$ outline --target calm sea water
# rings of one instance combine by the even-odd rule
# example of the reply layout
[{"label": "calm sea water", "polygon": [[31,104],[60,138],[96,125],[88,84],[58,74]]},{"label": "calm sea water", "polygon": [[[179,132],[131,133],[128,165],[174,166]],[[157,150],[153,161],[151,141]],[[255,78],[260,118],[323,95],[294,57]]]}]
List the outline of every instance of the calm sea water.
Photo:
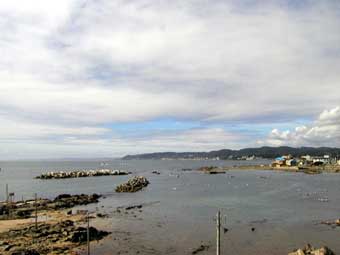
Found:
[{"label": "calm sea water", "polygon": [[[112,250],[131,253],[138,250],[140,254],[186,254],[203,242],[212,246],[205,254],[214,254],[214,246],[215,226],[214,217],[218,209],[222,211],[224,227],[229,231],[222,235],[222,250],[227,250],[233,254],[286,254],[290,250],[310,242],[314,245],[329,245],[336,253],[340,253],[340,230],[317,224],[321,221],[340,218],[340,174],[307,175],[299,173],[294,173],[267,171],[229,171],[224,175],[205,175],[196,171],[182,172],[183,168],[195,169],[201,166],[215,165],[220,166],[228,166],[240,164],[260,164],[269,162],[221,161],[147,160],[133,160],[129,161],[114,160],[106,162],[105,168],[127,170],[136,175],[144,175],[149,179],[150,185],[142,191],[134,194],[114,194],[114,186],[127,180],[130,176],[115,176],[57,180],[39,180],[33,178],[43,172],[57,170],[92,169],[103,168],[100,161],[22,161],[0,162],[0,200],[4,200],[6,183],[17,198],[32,198],[35,192],[42,197],[52,198],[61,193],[100,193],[106,195],[99,204],[88,206],[90,210],[103,212],[113,215],[108,219],[95,221],[94,223],[113,232],[113,235],[93,248],[94,254],[114,254]],[[134,215],[118,215],[113,213],[117,206],[144,203],[143,211]],[[130,238],[118,238],[124,231],[129,233]],[[160,175],[151,174],[153,170],[160,171]],[[250,230],[254,227],[255,231]]]}]

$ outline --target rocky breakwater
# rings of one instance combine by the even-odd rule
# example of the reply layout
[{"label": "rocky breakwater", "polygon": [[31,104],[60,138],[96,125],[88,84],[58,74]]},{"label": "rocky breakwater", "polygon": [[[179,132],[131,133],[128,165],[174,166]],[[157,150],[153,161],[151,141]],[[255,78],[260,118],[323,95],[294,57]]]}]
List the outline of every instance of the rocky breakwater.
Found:
[{"label": "rocky breakwater", "polygon": [[198,168],[197,170],[202,172],[206,174],[224,174],[227,172],[223,169],[215,166],[206,166],[204,167]]},{"label": "rocky breakwater", "polygon": [[96,194],[88,195],[82,194],[78,195],[62,194],[52,200],[39,198],[37,201],[33,200],[29,200],[10,203],[0,203],[0,220],[15,219],[23,219],[32,217],[32,213],[36,210],[38,211],[51,210],[55,210],[71,208],[78,205],[86,205],[92,203],[97,203],[101,195]]},{"label": "rocky breakwater", "polygon": [[136,176],[130,179],[125,183],[118,185],[115,190],[117,192],[136,192],[147,186],[149,183],[149,182],[145,177],[141,176]]},{"label": "rocky breakwater", "polygon": [[318,249],[315,248],[309,244],[307,244],[304,248],[300,249],[298,249],[288,254],[289,255],[335,255],[333,251],[332,251],[327,247],[325,246]]},{"label": "rocky breakwater", "polygon": [[64,171],[59,171],[55,172],[53,171],[45,173],[42,174],[36,177],[36,179],[57,179],[76,178],[87,177],[108,176],[123,175],[127,175],[130,173],[125,171],[119,170],[103,169],[99,169],[97,170],[84,170]]},{"label": "rocky breakwater", "polygon": [[[39,223],[36,228],[35,224],[30,224],[23,227],[9,230],[8,232],[0,233],[0,254],[9,255],[24,254],[28,255],[51,254],[49,253],[58,254],[73,254],[72,249],[81,245],[87,241],[87,229],[80,226],[76,226],[75,222],[70,220],[63,220],[65,221],[54,223]],[[93,227],[89,227],[90,241],[99,240],[111,233],[99,230]]]}]

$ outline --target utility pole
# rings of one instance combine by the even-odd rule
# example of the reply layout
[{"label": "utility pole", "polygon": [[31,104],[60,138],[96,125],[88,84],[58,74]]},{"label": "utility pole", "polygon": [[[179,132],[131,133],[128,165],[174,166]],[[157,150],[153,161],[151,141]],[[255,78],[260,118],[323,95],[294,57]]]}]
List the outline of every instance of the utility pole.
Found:
[{"label": "utility pole", "polygon": [[35,227],[36,233],[38,229],[37,222],[38,217],[37,214],[37,210],[38,212],[37,207],[37,193],[35,193]]},{"label": "utility pole", "polygon": [[8,204],[9,200],[8,202],[9,198],[8,188],[8,184],[6,184],[6,205],[8,205]]},{"label": "utility pole", "polygon": [[87,212],[87,255],[90,255],[90,223],[89,223],[90,221],[89,212]]},{"label": "utility pole", "polygon": [[14,193],[9,193],[8,196],[8,204],[7,202],[8,208],[8,213],[10,219],[12,216],[12,205],[13,207],[15,193],[13,192]]},{"label": "utility pole", "polygon": [[216,228],[217,232],[216,241],[216,255],[220,255],[220,225],[221,227],[220,220],[220,211],[217,212],[216,221]]}]

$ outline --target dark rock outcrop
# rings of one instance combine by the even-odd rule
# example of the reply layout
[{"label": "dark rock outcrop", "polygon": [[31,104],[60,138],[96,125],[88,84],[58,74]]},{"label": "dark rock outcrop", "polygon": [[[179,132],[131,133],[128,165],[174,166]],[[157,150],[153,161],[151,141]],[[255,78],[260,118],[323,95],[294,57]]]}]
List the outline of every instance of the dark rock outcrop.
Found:
[{"label": "dark rock outcrop", "polygon": [[10,254],[12,255],[40,255],[40,253],[34,249],[19,249],[21,248],[17,249]]},{"label": "dark rock outcrop", "polygon": [[65,209],[80,205],[86,205],[92,203],[97,203],[101,195],[96,194],[88,195],[82,194],[78,195],[62,194],[58,196],[53,200],[45,199],[38,199],[36,203],[34,200],[29,200],[22,202],[16,202],[8,204],[4,203],[5,204],[0,204],[0,220],[4,219],[8,219],[9,215],[11,219],[21,219],[30,218],[36,207],[38,211],[45,210],[50,210]]},{"label": "dark rock outcrop", "polygon": [[131,179],[130,178],[127,182],[117,186],[115,190],[117,192],[136,192],[147,186],[149,183],[149,182],[145,177],[141,176],[136,176]]},{"label": "dark rock outcrop", "polygon": [[[83,227],[77,227],[73,221],[69,220],[66,220],[61,222],[52,224],[44,223],[38,223],[37,228],[32,224],[21,228],[9,230],[8,232],[0,233],[0,238],[1,242],[0,249],[0,254],[13,254],[17,255],[21,254],[30,255],[48,254],[53,251],[54,252],[69,254],[68,250],[81,244],[87,241],[87,229]],[[110,234],[109,232],[99,230],[93,227],[89,227],[90,241],[95,240],[99,240]],[[33,237],[36,242],[31,242]],[[65,243],[65,245],[61,244]]]},{"label": "dark rock outcrop", "polygon": [[68,208],[70,208],[77,205],[86,205],[92,203],[97,203],[99,198],[100,198],[100,195],[93,193],[95,194],[90,195],[80,194],[81,195],[76,195],[62,194],[58,196],[53,200],[52,205],[54,204],[55,205],[55,209]]},{"label": "dark rock outcrop", "polygon": [[[68,240],[75,243],[83,243],[87,241],[87,229],[83,227],[78,227],[72,234]],[[99,240],[103,238],[108,235],[109,235],[109,232],[95,229],[97,228],[91,227],[89,228],[90,240],[90,241],[97,240]]]},{"label": "dark rock outcrop", "polygon": [[207,174],[223,174],[227,172],[221,168],[214,166],[204,166],[206,167],[202,167],[196,170],[201,171]]},{"label": "dark rock outcrop", "polygon": [[192,254],[197,254],[204,251],[208,250],[210,246],[209,245],[205,245],[201,244],[200,246],[192,251]]}]

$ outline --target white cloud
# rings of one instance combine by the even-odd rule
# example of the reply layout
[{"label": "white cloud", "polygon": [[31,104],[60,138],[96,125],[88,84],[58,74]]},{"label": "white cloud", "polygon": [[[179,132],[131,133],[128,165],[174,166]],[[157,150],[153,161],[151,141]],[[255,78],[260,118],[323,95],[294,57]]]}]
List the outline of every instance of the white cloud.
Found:
[{"label": "white cloud", "polygon": [[13,120],[9,120],[0,116],[0,121],[1,125],[0,132],[0,141],[13,140],[27,140],[37,138],[41,139],[44,138],[48,138],[52,139],[59,136],[67,136],[71,135],[82,136],[97,136],[102,135],[109,132],[111,130],[103,128],[83,126],[79,127],[59,126],[53,125],[32,123],[20,121]]},{"label": "white cloud", "polygon": [[[340,67],[340,35],[337,31],[340,24],[340,18],[332,2],[321,3],[313,2],[305,8],[296,9],[284,8],[271,2],[240,11],[232,1],[221,2],[191,1],[184,2],[168,1],[143,1],[51,1],[44,1],[36,6],[7,1],[1,5],[0,12],[12,14],[3,16],[0,27],[2,34],[2,58],[0,65],[10,78],[1,81],[1,87],[13,87],[17,80],[25,80],[26,84],[10,91],[14,98],[29,84],[35,85],[29,93],[38,95],[43,90],[44,101],[27,107],[26,100],[11,101],[11,107],[24,109],[33,116],[55,103],[54,117],[95,122],[98,115],[98,122],[122,121],[121,116],[114,114],[92,114],[96,109],[114,112],[117,106],[111,102],[125,100],[120,104],[120,110],[129,109],[124,114],[124,120],[149,119],[166,115],[213,120],[238,120],[253,119],[274,121],[279,118],[287,119],[315,114],[323,108],[329,107],[339,100],[339,79],[337,74]],[[135,103],[136,96],[153,107],[146,107],[141,115]],[[67,107],[58,104],[59,99],[56,90],[62,90],[69,95],[63,102]],[[94,111],[83,111],[86,102]],[[94,93],[93,99],[89,95],[92,89]],[[108,101],[104,94],[113,98]],[[163,97],[162,104],[156,102]],[[69,108],[77,114],[69,113]],[[100,79],[103,74],[107,80]],[[101,106],[92,108],[93,104]],[[6,94],[4,98],[12,98]]]},{"label": "white cloud", "polygon": [[[140,0],[136,1],[82,0],[40,0],[34,1],[4,0],[0,4],[0,116],[4,121],[0,128],[2,138],[17,136],[18,142],[22,139],[31,139],[32,134],[40,132],[46,136],[64,136],[66,145],[66,137],[73,137],[77,131],[92,129],[87,136],[98,135],[97,140],[102,142],[101,132],[108,132],[106,127],[118,122],[140,122],[164,118],[186,120],[209,123],[266,123],[293,122],[300,118],[309,118],[325,109],[330,108],[339,103],[340,37],[338,31],[340,24],[339,3],[335,1],[306,1],[297,8],[278,1],[254,1],[246,6],[239,1],[162,1]],[[293,131],[275,131],[271,136],[272,143],[279,144],[293,135],[307,132],[308,127]],[[328,135],[323,126],[309,132],[308,137]],[[10,129],[15,124],[23,123],[22,128]],[[161,148],[160,142],[154,138],[153,143]],[[194,149],[198,144],[186,140]],[[320,122],[332,121],[320,116]],[[198,147],[203,148],[205,143],[199,143]],[[29,128],[37,130],[30,134]],[[330,131],[334,126],[326,126]],[[335,144],[330,138],[329,144]]]},{"label": "white cloud", "polygon": [[284,131],[281,131],[277,129],[273,129],[266,140],[259,141],[259,144],[280,145],[305,146],[329,146],[333,147],[340,146],[340,107],[335,107],[334,109],[328,110],[323,111],[315,121],[311,124],[307,126],[301,126],[297,127],[292,131],[288,130]]}]

